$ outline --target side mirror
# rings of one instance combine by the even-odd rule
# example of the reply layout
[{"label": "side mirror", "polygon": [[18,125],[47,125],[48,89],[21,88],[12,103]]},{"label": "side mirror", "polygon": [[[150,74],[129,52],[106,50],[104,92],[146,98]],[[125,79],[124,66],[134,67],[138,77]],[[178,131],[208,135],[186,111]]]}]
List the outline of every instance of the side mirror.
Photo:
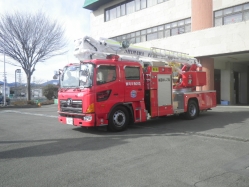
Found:
[{"label": "side mirror", "polygon": [[56,73],[53,77],[54,80],[58,79],[58,75]]},{"label": "side mirror", "polygon": [[54,75],[53,77],[54,81],[56,79],[58,79],[59,73],[59,71],[54,71]]}]

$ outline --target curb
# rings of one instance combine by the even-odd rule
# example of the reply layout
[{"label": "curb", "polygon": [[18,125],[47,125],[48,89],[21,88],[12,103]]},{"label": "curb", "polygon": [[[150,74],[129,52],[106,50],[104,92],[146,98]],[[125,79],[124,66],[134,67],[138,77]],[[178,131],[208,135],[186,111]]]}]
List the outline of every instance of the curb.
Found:
[{"label": "curb", "polygon": [[0,111],[2,108],[2,110],[6,109],[17,108],[40,108],[40,106],[36,105],[25,105],[21,106],[0,106]]}]

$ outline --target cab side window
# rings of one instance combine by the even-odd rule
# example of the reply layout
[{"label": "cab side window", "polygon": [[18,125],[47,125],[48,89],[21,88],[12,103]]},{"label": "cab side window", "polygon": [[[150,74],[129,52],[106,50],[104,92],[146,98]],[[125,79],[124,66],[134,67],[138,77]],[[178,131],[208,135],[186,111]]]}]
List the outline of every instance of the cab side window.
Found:
[{"label": "cab side window", "polygon": [[111,82],[116,80],[116,67],[114,66],[100,65],[97,69],[97,85],[99,85]]},{"label": "cab side window", "polygon": [[140,80],[140,68],[138,67],[131,67],[127,66],[126,68],[125,66],[125,76],[126,80]]}]

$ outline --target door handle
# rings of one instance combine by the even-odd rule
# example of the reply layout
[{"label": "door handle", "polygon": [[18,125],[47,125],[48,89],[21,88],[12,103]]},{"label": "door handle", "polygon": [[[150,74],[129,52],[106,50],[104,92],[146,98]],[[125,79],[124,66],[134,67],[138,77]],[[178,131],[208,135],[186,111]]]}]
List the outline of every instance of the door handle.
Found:
[{"label": "door handle", "polygon": [[140,91],[142,91],[142,88],[139,88],[141,89],[137,89]]},{"label": "door handle", "polygon": [[117,93],[113,94],[113,95],[117,96],[119,94]]}]

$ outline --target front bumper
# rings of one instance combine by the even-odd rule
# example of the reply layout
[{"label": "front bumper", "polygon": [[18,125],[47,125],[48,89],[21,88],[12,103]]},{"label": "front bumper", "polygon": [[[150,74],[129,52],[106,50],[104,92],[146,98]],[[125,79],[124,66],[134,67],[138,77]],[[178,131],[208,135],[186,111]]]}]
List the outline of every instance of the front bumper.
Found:
[{"label": "front bumper", "polygon": [[[67,124],[75,126],[92,127],[94,127],[96,125],[95,120],[95,114],[82,114],[78,115],[78,114],[63,113],[59,112],[59,116],[58,118],[59,122],[64,123],[62,124]],[[71,121],[69,124],[68,121]]]}]

